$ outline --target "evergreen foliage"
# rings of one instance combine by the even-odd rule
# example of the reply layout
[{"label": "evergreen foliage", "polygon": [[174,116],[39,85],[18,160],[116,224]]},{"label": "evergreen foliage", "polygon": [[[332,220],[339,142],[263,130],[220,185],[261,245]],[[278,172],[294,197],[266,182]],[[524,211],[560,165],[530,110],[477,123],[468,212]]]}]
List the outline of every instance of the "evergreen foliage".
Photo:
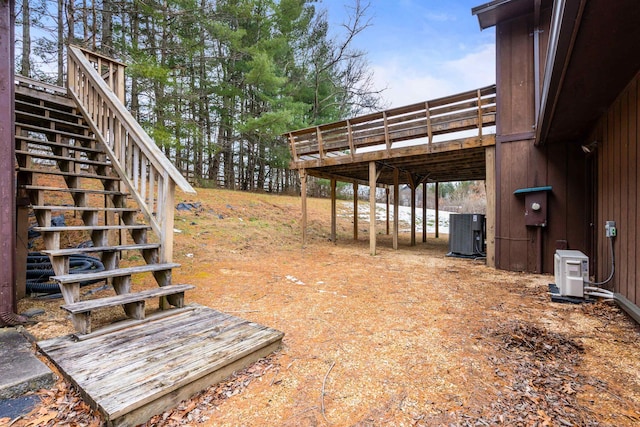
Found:
[{"label": "evergreen foliage", "polygon": [[60,84],[63,80],[63,55],[59,54],[69,42],[116,58],[127,64],[127,103],[132,113],[166,154],[189,180],[205,185],[248,190],[292,191],[297,184],[297,175],[288,170],[289,156],[288,142],[280,136],[286,131],[337,120],[382,107],[379,92],[372,86],[372,74],[367,65],[365,53],[352,48],[353,39],[371,24],[366,18],[367,6],[353,0],[350,19],[344,23],[340,37],[330,30],[326,13],[315,0],[60,0],[56,2],[25,0],[16,4],[19,72]]}]

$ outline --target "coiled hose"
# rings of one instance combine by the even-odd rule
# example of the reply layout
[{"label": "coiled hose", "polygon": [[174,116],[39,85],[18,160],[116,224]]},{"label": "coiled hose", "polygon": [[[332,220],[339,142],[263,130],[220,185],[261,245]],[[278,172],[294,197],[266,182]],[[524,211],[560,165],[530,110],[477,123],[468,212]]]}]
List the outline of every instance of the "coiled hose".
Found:
[{"label": "coiled hose", "polygon": [[[56,276],[48,256],[39,252],[28,253],[27,260],[27,270],[26,291],[32,293],[40,293],[51,294],[60,292],[59,285],[55,282],[51,281],[50,276]],[[104,271],[104,265],[98,258],[81,254],[69,255],[69,273],[73,274],[88,273]],[[80,286],[84,286],[102,281],[103,279],[98,279],[80,282]]]}]

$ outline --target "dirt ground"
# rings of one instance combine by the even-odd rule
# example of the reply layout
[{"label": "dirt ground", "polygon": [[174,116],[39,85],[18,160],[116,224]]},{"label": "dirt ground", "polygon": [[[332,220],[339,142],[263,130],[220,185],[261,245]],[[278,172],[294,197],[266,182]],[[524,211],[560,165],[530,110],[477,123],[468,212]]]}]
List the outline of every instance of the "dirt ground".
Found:
[{"label": "dirt ground", "polygon": [[[147,423],[154,426],[195,425],[228,426],[420,426],[443,425],[632,426],[640,424],[640,328],[612,303],[575,305],[551,303],[547,291],[552,277],[499,271],[487,267],[480,261],[447,258],[447,236],[409,247],[409,235],[401,235],[399,251],[392,250],[390,236],[379,234],[377,256],[369,256],[368,223],[360,218],[360,240],[352,241],[351,202],[339,202],[338,243],[329,242],[330,201],[309,200],[309,244],[301,247],[300,198],[202,189],[195,197],[178,199],[202,204],[198,211],[176,211],[174,259],[183,266],[174,272],[174,283],[193,283],[198,289],[187,294],[187,299],[285,332],[281,351]],[[13,422],[15,426],[56,425],[100,425],[100,418],[89,411],[69,385],[60,380],[55,389],[40,391],[44,403],[27,416]],[[39,323],[27,328],[38,340],[71,332],[71,326],[58,308],[60,301],[26,299],[19,308],[41,307],[46,310]]]}]

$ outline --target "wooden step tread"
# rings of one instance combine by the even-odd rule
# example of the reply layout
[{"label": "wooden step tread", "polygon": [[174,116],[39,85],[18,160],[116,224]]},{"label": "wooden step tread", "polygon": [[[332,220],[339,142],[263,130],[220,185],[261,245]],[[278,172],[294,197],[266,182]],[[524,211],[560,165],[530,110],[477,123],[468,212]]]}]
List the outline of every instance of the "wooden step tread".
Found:
[{"label": "wooden step tread", "polygon": [[170,310],[163,310],[145,315],[143,319],[127,319],[118,321],[107,326],[102,327],[94,332],[86,333],[78,333],[72,334],[74,341],[83,341],[130,328],[142,325],[143,324],[157,321],[177,316],[183,316],[188,315],[198,308],[192,305],[186,305],[180,308],[175,307]]},{"label": "wooden step tread", "polygon": [[83,120],[83,116],[77,112],[74,113],[67,105],[65,109],[57,108],[54,106],[41,105],[40,100],[27,96],[23,96],[21,100],[19,96],[16,96],[15,103],[15,108],[16,112],[21,112],[33,114],[32,112],[35,110],[39,111],[41,116],[48,111],[50,116],[52,116],[57,119],[66,118],[65,120],[68,122]]},{"label": "wooden step tread", "polygon": [[57,127],[53,128],[52,130],[68,131],[73,133],[80,132],[89,131],[89,127],[87,125],[72,121],[54,117],[46,117],[40,114],[29,112],[22,109],[15,109],[15,122],[18,127],[24,124],[35,124],[34,121],[40,123],[44,121],[55,124]]},{"label": "wooden step tread", "polygon": [[96,309],[116,306],[141,301],[152,298],[170,295],[184,292],[196,288],[192,285],[180,284],[175,284],[137,292],[107,297],[82,301],[70,304],[66,304],[60,307],[73,314],[88,312]]},{"label": "wooden step tread", "polygon": [[95,194],[106,195],[111,195],[128,196],[128,193],[116,191],[104,190],[93,189],[73,188],[66,188],[54,187],[31,185],[24,185],[18,187],[25,190],[42,191],[62,192],[79,193]]},{"label": "wooden step tread", "polygon": [[106,207],[92,207],[67,206],[53,206],[45,205],[43,206],[36,205],[32,206],[32,210],[64,211],[85,211],[92,212],[90,211],[109,212],[139,212],[139,209],[134,208]]},{"label": "wooden step tread", "polygon": [[133,225],[107,225],[85,226],[41,226],[33,227],[33,231],[44,232],[52,232],[75,231],[97,231],[120,230],[129,230],[150,229],[151,227],[145,224],[135,224]]},{"label": "wooden step tread", "polygon": [[163,264],[150,264],[139,266],[122,268],[111,270],[107,270],[94,273],[88,273],[70,274],[55,276],[51,276],[51,280],[54,280],[62,285],[66,284],[83,282],[89,280],[94,280],[126,276],[142,273],[158,271],[169,270],[180,267],[180,264],[172,263],[165,263]]},{"label": "wooden step tread", "polygon": [[53,129],[22,123],[17,123],[16,126],[17,128],[18,126],[24,130],[51,135],[59,134],[59,135],[75,139],[79,139],[91,141],[91,140],[95,140],[95,137],[71,132],[67,132],[60,130]]},{"label": "wooden step tread", "polygon": [[149,244],[137,244],[125,245],[103,246],[93,247],[71,248],[66,248],[55,250],[42,250],[39,252],[52,256],[63,256],[72,255],[78,253],[108,252],[112,252],[134,250],[139,250],[158,249],[161,245],[151,243]]},{"label": "wooden step tread", "polygon": [[54,141],[50,141],[45,139],[30,137],[28,136],[16,135],[15,138],[17,140],[39,145],[60,147],[63,148],[67,148],[71,150],[99,153],[104,153],[104,150],[97,148],[85,147],[81,145],[60,143]]},{"label": "wooden step tread", "polygon": [[82,173],[66,172],[61,171],[57,169],[41,169],[20,167],[19,166],[18,171],[23,172],[36,173],[52,175],[67,176],[73,177],[94,179],[111,180],[113,181],[121,179],[119,177],[111,176],[106,176],[95,174]]},{"label": "wooden step tread", "polygon": [[69,156],[60,156],[52,154],[46,153],[40,153],[35,151],[15,150],[16,154],[28,156],[35,158],[47,160],[63,161],[67,161],[76,163],[97,166],[105,166],[110,167],[112,163],[104,161],[93,160],[86,158],[77,158]]}]

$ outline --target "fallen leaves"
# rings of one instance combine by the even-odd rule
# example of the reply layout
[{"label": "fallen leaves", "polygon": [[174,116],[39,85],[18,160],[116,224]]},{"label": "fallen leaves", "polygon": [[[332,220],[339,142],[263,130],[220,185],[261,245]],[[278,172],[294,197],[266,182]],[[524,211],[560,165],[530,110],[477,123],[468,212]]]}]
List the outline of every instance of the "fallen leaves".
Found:
[{"label": "fallen leaves", "polygon": [[20,419],[16,420],[10,425],[13,427],[42,427],[65,426],[99,427],[103,424],[100,415],[89,407],[82,399],[79,392],[65,381],[60,380],[53,389],[45,390],[39,390],[39,394],[43,403],[30,413]]},{"label": "fallen leaves", "polygon": [[[256,362],[243,370],[233,373],[231,377],[220,383],[207,389],[188,400],[181,402],[176,408],[166,411],[162,414],[153,417],[142,427],[155,427],[160,426],[167,427],[200,425],[210,420],[218,406],[226,400],[242,392],[254,381],[261,378],[270,371],[278,372],[280,367],[277,361],[277,353]],[[272,384],[278,382],[272,380]]]}]

